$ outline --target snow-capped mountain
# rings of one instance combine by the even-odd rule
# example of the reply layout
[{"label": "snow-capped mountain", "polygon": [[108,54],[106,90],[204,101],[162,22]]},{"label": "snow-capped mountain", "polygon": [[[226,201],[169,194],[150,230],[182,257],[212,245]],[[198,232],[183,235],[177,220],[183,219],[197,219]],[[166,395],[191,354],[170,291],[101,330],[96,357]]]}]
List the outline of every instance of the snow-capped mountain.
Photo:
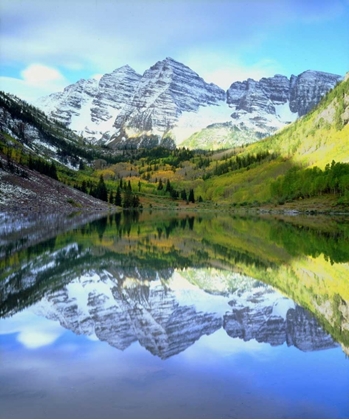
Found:
[{"label": "snow-capped mountain", "polygon": [[83,136],[93,143],[100,139],[105,132],[111,129],[120,110],[132,97],[141,76],[134,71],[130,66],[127,65],[115,70],[111,73],[103,75],[99,81],[95,79],[90,79],[86,80],[82,79],[75,83],[66,87],[63,92],[55,93],[43,98],[39,98],[35,104],[46,113],[57,120]]},{"label": "snow-capped mountain", "polygon": [[[337,75],[316,71],[307,71],[289,79],[285,76],[277,75],[257,81],[251,79],[233,82],[227,92],[216,85],[205,82],[196,72],[169,57],[156,63],[141,76],[128,66],[122,67],[109,74],[104,75],[99,81],[93,79],[80,81],[65,88],[63,92],[50,95],[37,101],[36,105],[50,115],[73,129],[93,143],[105,144],[115,148],[127,148],[150,147],[161,145],[170,148],[179,145],[207,148],[207,128],[215,130],[210,135],[223,138],[219,146],[249,143],[267,136],[310,111],[320,100],[342,77]],[[191,138],[195,133],[195,141]]]},{"label": "snow-capped mountain", "polygon": [[322,97],[341,80],[340,76],[317,71],[307,71],[297,76],[292,75],[289,80],[286,76],[278,75],[268,78],[263,78],[258,82],[251,79],[241,82],[236,82],[231,85],[227,92],[227,102],[233,111],[231,116],[234,124],[242,128],[247,128],[255,131],[258,137],[262,138],[271,134],[285,125],[308,113],[314,106],[318,104]]},{"label": "snow-capped mountain", "polygon": [[178,143],[182,138],[180,130],[186,127],[182,120],[184,115],[194,115],[204,108],[210,109],[225,105],[225,91],[214,84],[207,83],[188,67],[170,58],[166,58],[165,60],[158,62],[148,70],[144,74],[131,101],[124,107],[116,119],[114,125],[114,130],[103,138],[111,144],[121,144],[129,138],[153,134],[161,138],[168,136]]}]

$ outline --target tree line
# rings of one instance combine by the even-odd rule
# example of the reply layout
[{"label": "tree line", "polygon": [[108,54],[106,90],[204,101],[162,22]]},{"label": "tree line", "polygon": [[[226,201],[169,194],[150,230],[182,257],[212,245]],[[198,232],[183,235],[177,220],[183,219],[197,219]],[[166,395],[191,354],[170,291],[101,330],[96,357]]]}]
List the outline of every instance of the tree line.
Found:
[{"label": "tree line", "polygon": [[103,175],[100,175],[99,182],[96,184],[91,181],[92,180],[87,181],[83,180],[81,184],[82,185],[76,184],[73,187],[79,190],[96,198],[114,205],[122,207],[127,209],[131,208],[135,209],[141,207],[139,196],[133,192],[132,187],[130,181],[126,182],[121,178],[118,186],[114,195],[113,190],[109,191],[105,183]]},{"label": "tree line", "polygon": [[[180,198],[188,203],[190,202],[195,203],[194,189],[189,189],[189,194],[184,188],[180,191],[176,190],[172,185],[169,179],[166,181],[166,185],[164,187],[162,180],[163,179],[159,179],[157,190],[161,191],[162,190],[169,194],[172,199],[176,200]],[[202,201],[201,195],[199,198],[199,202]]]},{"label": "tree line", "polygon": [[275,153],[271,153],[268,151],[264,152],[259,152],[255,154],[248,154],[240,156],[239,155],[231,157],[231,158],[221,163],[216,162],[215,168],[211,171],[204,174],[202,179],[206,180],[212,176],[219,176],[229,172],[234,171],[245,168],[249,168],[253,164],[260,164],[268,160],[272,160],[277,158],[279,156]]},{"label": "tree line", "polygon": [[317,167],[302,169],[296,167],[292,168],[283,176],[278,177],[271,185],[271,196],[281,201],[313,197],[325,194],[330,194],[347,197],[349,200],[349,164],[332,161],[332,164],[327,164],[324,171]]}]

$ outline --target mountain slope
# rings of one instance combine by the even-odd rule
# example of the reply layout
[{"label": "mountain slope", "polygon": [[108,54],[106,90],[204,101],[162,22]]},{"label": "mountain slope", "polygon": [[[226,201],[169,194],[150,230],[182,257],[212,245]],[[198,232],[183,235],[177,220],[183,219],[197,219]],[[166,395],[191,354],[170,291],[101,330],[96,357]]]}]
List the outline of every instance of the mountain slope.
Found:
[{"label": "mountain slope", "polygon": [[233,82],[227,92],[212,83],[207,83],[196,73],[188,67],[170,58],[158,62],[140,76],[127,65],[103,76],[99,82],[95,80],[81,80],[69,86],[63,91],[38,100],[36,106],[87,138],[90,142],[107,145],[112,148],[123,149],[149,148],[163,146],[171,149],[177,146],[205,149],[225,148],[254,142],[269,135],[308,112],[342,77],[318,71],[308,71],[290,78],[280,75],[255,81],[251,79],[241,82]]},{"label": "mountain slope", "polygon": [[[106,151],[85,144],[75,133],[46,115],[38,109],[13,96],[0,92],[0,211],[27,210],[35,211],[40,210],[50,211],[55,210],[63,212],[71,211],[77,208],[83,209],[108,209],[108,204],[71,187],[72,185],[81,187],[77,181],[77,174],[78,170],[86,167],[97,158],[105,157]],[[89,179],[92,189],[92,195],[96,195],[93,190],[97,183],[96,179],[89,177],[85,182]]]},{"label": "mountain slope", "polygon": [[[220,167],[222,175],[210,178],[198,187],[197,193],[212,200],[236,204],[240,203],[267,202],[272,199],[271,185],[278,176],[282,180],[287,171],[310,168],[316,166],[320,169],[315,175],[320,177],[326,175],[321,173],[331,161],[349,163],[349,75],[345,79],[326,95],[317,107],[307,114],[275,135],[251,145],[238,155],[239,159],[247,161],[247,165],[236,171],[233,164],[238,158],[233,156],[229,159],[211,166],[211,174],[219,173]],[[341,190],[343,194],[349,186],[349,181],[343,178]],[[269,157],[261,161],[255,159],[264,154]],[[331,205],[335,204],[339,196],[335,193],[331,195],[335,200]],[[329,168],[328,176],[330,176],[332,168]],[[303,176],[303,171],[298,174]]]},{"label": "mountain slope", "polygon": [[170,133],[176,126],[181,115],[185,113],[196,113],[200,107],[206,107],[223,105],[225,101],[225,91],[214,84],[207,83],[188,67],[170,58],[166,59],[157,63],[145,72],[132,99],[117,117],[114,125],[115,133],[110,137],[111,144],[121,140],[123,136],[132,137],[148,134],[154,134],[162,138],[168,135],[176,139],[181,137],[179,132]]},{"label": "mountain slope", "polygon": [[87,139],[92,142],[96,142],[104,133],[112,128],[114,121],[120,110],[130,99],[134,92],[135,88],[141,77],[130,66],[126,65],[113,71],[112,73],[103,75],[99,81],[94,79],[82,80],[66,87],[63,92],[55,93],[37,100],[35,105],[52,117],[59,121]]},{"label": "mountain slope", "polygon": [[18,141],[24,148],[27,153],[31,152],[35,155],[53,159],[71,169],[77,169],[82,158],[90,160],[103,154],[90,146],[84,144],[84,142],[76,133],[54,119],[48,116],[37,108],[14,96],[0,92],[0,132]]},{"label": "mountain slope", "polygon": [[213,148],[216,149],[220,146],[232,147],[255,142],[272,134],[309,112],[313,107],[317,105],[324,95],[336,85],[342,78],[337,75],[316,71],[307,71],[297,76],[292,76],[289,80],[286,76],[278,75],[268,78],[263,78],[258,82],[252,79],[241,82],[234,82],[227,91],[227,103],[230,108],[231,117],[225,125],[214,124],[190,136],[182,145],[193,148],[205,148],[207,137],[212,139],[216,136],[223,139]]}]

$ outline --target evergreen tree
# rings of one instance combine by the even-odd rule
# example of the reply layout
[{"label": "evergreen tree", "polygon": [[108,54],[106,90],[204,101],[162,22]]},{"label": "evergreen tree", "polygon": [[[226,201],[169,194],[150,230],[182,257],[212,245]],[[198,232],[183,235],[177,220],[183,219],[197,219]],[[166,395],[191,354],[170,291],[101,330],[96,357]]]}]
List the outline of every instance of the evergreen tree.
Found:
[{"label": "evergreen tree", "polygon": [[163,190],[163,184],[161,178],[160,179],[158,185],[157,190]]},{"label": "evergreen tree", "polygon": [[48,170],[48,176],[49,176],[54,179],[57,180],[58,180],[57,172],[55,163],[52,161],[50,166]]},{"label": "evergreen tree", "polygon": [[165,192],[171,192],[172,188],[170,182],[170,181],[168,178],[166,185]]},{"label": "evergreen tree", "polygon": [[96,198],[97,198],[103,201],[108,201],[108,194],[106,186],[104,182],[104,179],[102,173],[100,176],[100,179],[96,189]]},{"label": "evergreen tree", "polygon": [[120,206],[121,208],[122,204],[122,200],[120,187],[118,187],[116,192],[115,199],[115,204],[116,206]]},{"label": "evergreen tree", "polygon": [[174,200],[178,199],[179,195],[178,191],[173,188],[171,188],[170,194],[171,198],[176,199]]},{"label": "evergreen tree", "polygon": [[140,205],[140,201],[138,195],[134,195],[133,198],[132,203],[132,207],[134,208],[138,208]]},{"label": "evergreen tree", "polygon": [[132,208],[133,206],[133,195],[131,190],[127,189],[124,191],[123,200],[123,207],[126,208]]},{"label": "evergreen tree", "polygon": [[87,193],[87,185],[85,180],[82,181],[81,190],[82,192]]},{"label": "evergreen tree", "polygon": [[189,201],[193,203],[195,203],[194,192],[194,190],[192,189],[190,189],[189,194],[188,201]]}]

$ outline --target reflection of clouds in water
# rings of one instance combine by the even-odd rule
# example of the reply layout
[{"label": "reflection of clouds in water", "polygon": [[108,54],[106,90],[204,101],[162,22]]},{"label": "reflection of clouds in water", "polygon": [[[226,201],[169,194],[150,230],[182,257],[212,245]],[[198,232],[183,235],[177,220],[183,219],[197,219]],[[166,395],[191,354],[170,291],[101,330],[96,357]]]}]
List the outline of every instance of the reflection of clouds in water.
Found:
[{"label": "reflection of clouds in water", "polygon": [[17,338],[19,342],[29,349],[33,349],[54,343],[60,335],[59,333],[57,334],[51,331],[34,331],[30,330],[20,332]]},{"label": "reflection of clouds in water", "polygon": [[59,325],[58,321],[48,320],[40,316],[35,315],[29,311],[24,311],[19,313],[18,313],[9,319],[0,319],[0,329],[1,335],[17,333],[17,341],[27,348],[30,349],[34,349],[52,344],[66,331]]}]

